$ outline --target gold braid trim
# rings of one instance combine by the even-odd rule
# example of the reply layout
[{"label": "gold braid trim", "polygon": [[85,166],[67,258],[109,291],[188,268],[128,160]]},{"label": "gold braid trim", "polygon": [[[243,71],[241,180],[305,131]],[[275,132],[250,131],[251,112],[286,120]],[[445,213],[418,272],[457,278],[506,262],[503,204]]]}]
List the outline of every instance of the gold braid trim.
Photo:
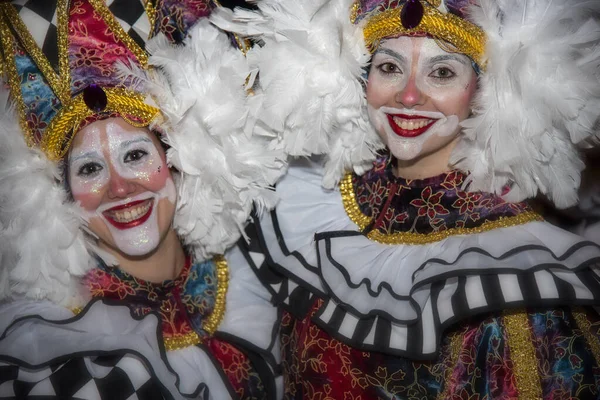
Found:
[{"label": "gold braid trim", "polygon": [[519,396],[518,399],[527,400],[542,399],[542,393],[541,384],[534,345],[531,337],[529,323],[526,311],[522,309],[504,313],[504,323],[508,337],[508,344],[517,388]]},{"label": "gold braid trim", "polygon": [[11,94],[17,104],[21,129],[23,130],[25,140],[28,146],[34,146],[36,143],[33,133],[27,123],[27,109],[22,96],[21,81],[19,74],[16,68],[15,51],[16,44],[9,25],[6,20],[6,10],[13,5],[6,3],[0,3],[0,11],[3,13],[0,16],[0,37],[4,58],[6,74]]},{"label": "gold braid trim", "polygon": [[[217,283],[217,290],[214,309],[211,314],[203,325],[203,329],[210,335],[213,335],[223,318],[226,308],[226,296],[228,288],[229,278],[228,265],[224,256],[219,255],[212,258],[216,265]],[[175,350],[198,344],[202,342],[202,338],[195,332],[191,332],[183,335],[168,338],[164,338],[165,347],[167,351]]]},{"label": "gold braid trim", "polygon": [[[476,227],[470,228],[451,228],[444,231],[434,232],[426,234],[407,232],[401,232],[390,234],[383,233],[377,230],[372,230],[366,234],[369,239],[379,243],[392,245],[403,244],[415,245],[432,243],[440,241],[451,236],[481,233],[496,229],[519,225],[534,221],[542,221],[543,219],[540,215],[532,211],[528,211],[511,217],[501,217],[497,220],[493,221],[487,221]],[[363,232],[372,221],[372,218],[363,214],[358,205],[354,192],[352,184],[352,174],[348,173],[340,182],[339,186],[342,197],[343,205],[348,216]]]},{"label": "gold braid trim", "polygon": [[[81,123],[87,118],[96,113],[88,108],[83,99],[83,93],[80,93],[65,104],[52,120],[45,134],[40,147],[47,155],[50,160],[57,161],[64,157]],[[107,98],[107,106],[101,113],[116,112],[129,123],[136,127],[146,127],[159,115],[159,110],[145,103],[143,96],[135,92],[117,88],[104,88]]]},{"label": "gold braid trim", "polygon": [[142,49],[138,45],[123,29],[112,13],[105,4],[103,0],[88,0],[92,6],[101,16],[117,39],[124,43],[135,56],[143,68],[147,68],[148,57],[147,53]]},{"label": "gold braid trim", "polygon": [[[372,53],[378,45],[381,39],[392,36],[403,35],[418,32],[424,32],[454,45],[458,52],[468,56],[482,68],[484,67],[484,55],[486,38],[485,33],[481,28],[453,14],[445,14],[423,1],[424,14],[420,23],[416,28],[410,29],[404,28],[401,22],[401,13],[404,6],[385,11],[369,18],[363,29],[365,44]],[[353,8],[350,13],[356,18],[356,12]]]},{"label": "gold braid trim", "polygon": [[585,311],[584,312],[582,308],[578,307],[573,311],[573,315],[580,330],[581,330],[584,337],[591,350],[594,357],[597,365],[600,365],[600,341],[598,337],[592,332],[592,326],[591,322],[587,319]]},{"label": "gold braid trim", "polygon": [[437,399],[440,400],[445,400],[451,397],[450,394],[451,385],[454,371],[460,355],[462,347],[462,343],[464,342],[465,330],[461,332],[457,332],[450,337],[450,341],[449,350],[450,353],[448,363],[444,369],[444,386],[443,391],[438,394]]},{"label": "gold braid trim", "polygon": [[15,32],[18,36],[25,50],[31,57],[40,70],[40,71],[48,82],[53,91],[59,99],[63,103],[69,99],[70,95],[68,84],[65,91],[65,85],[61,80],[52,67],[33,38],[14,7],[10,4],[4,3],[2,7]]}]

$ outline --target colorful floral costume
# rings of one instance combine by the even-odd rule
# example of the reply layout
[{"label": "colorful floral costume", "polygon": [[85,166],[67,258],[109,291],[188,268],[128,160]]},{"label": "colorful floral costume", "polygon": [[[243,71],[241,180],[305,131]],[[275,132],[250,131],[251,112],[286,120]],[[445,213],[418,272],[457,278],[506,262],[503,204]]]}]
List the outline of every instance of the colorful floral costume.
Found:
[{"label": "colorful floral costume", "polygon": [[543,221],[524,203],[507,203],[495,195],[460,190],[464,174],[455,171],[420,181],[393,177],[387,157],[383,157],[363,176],[347,175],[338,191],[324,191],[320,186],[320,168],[316,162],[293,162],[287,176],[276,187],[282,198],[280,206],[256,224],[256,247],[246,250],[267,255],[259,267],[263,281],[270,286],[274,300],[284,308],[281,331],[286,398],[376,399],[381,398],[437,399],[488,398],[600,398],[598,387],[600,380],[600,316],[594,308],[600,295],[598,276],[599,247]]},{"label": "colorful floral costume", "polygon": [[[276,158],[266,152],[260,138],[247,133],[244,116],[227,108],[243,104],[246,94],[243,85],[246,75],[232,76],[221,69],[245,63],[242,51],[231,44],[245,44],[209,25],[205,18],[219,3],[210,1],[139,1],[63,0],[56,1],[4,2],[0,5],[1,63],[12,101],[5,91],[0,92],[2,112],[0,116],[0,287],[0,398],[170,399],[185,398],[220,399],[232,398],[275,399],[281,392],[275,324],[279,313],[236,244],[255,200],[267,208],[273,202],[259,193],[271,195],[269,176],[277,176]],[[133,126],[154,129],[168,145],[169,166],[176,177],[178,203],[172,225],[187,254],[187,262],[175,279],[159,283],[144,282],[122,271],[110,256],[98,247],[67,187],[62,161],[76,132],[87,124],[109,117],[120,117]],[[167,78],[170,67],[178,78],[188,75],[182,82]],[[211,109],[191,110],[196,103]],[[210,127],[202,121],[211,112]],[[217,159],[203,165],[208,156]],[[212,79],[220,74],[227,79]],[[157,61],[149,56],[146,45]]]}]

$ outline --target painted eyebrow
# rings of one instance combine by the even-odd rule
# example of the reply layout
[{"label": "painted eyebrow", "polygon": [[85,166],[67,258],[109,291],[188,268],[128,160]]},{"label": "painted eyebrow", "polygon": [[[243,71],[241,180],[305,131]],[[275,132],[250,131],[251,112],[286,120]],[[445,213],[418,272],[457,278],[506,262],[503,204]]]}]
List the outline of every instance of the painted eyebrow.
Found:
[{"label": "painted eyebrow", "polygon": [[122,142],[119,147],[122,149],[128,147],[133,144],[142,142],[151,143],[153,142],[147,137],[140,137],[138,138]]},{"label": "painted eyebrow", "polygon": [[376,55],[380,53],[386,54],[397,59],[397,60],[402,62],[406,62],[406,58],[402,55],[398,53],[393,50],[386,48],[378,48],[374,55]]},{"label": "painted eyebrow", "polygon": [[98,152],[96,151],[91,151],[83,153],[71,158],[69,158],[69,162],[72,163],[78,160],[85,158],[92,157],[96,157],[100,158]]},{"label": "painted eyebrow", "polygon": [[457,61],[464,65],[468,65],[467,61],[462,57],[458,55],[448,54],[444,55],[440,55],[432,57],[427,61],[431,64],[442,61],[451,60]]}]

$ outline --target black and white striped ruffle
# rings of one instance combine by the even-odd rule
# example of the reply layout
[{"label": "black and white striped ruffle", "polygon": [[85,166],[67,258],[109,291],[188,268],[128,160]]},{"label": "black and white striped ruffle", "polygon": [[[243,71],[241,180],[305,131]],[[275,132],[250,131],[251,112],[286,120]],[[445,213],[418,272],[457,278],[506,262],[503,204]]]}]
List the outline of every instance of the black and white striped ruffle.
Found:
[{"label": "black and white striped ruffle", "polygon": [[[344,263],[350,263],[354,260],[346,254],[332,251],[331,242],[354,237],[372,244],[367,238],[354,231],[329,232],[315,235],[314,248],[318,261],[312,264],[307,261],[312,255],[289,250],[285,236],[280,227],[276,210],[255,223],[248,231],[257,244],[252,250],[257,261],[264,260],[261,264],[255,264],[259,276],[271,289],[274,299],[295,315],[301,317],[305,316],[316,295],[326,301],[314,317],[315,321],[333,336],[355,347],[422,359],[435,356],[443,331],[453,323],[481,313],[519,307],[543,307],[565,305],[600,305],[600,277],[597,269],[600,256],[598,246],[590,242],[579,242],[561,254],[555,254],[547,249],[534,246],[516,247],[500,257],[494,257],[480,247],[463,250],[460,256],[450,262],[443,260],[428,260],[443,266],[448,272],[428,277],[413,286],[409,296],[396,295],[393,306],[411,308],[416,313],[413,319],[399,320],[379,309],[371,309],[366,313],[361,312],[338,298],[322,275],[326,263],[344,271]],[[476,256],[478,264],[485,258],[490,265],[484,269],[470,268],[471,256]],[[532,260],[529,266],[507,267],[506,261],[527,260]],[[347,281],[348,289],[356,290],[369,284],[365,281],[353,288]],[[545,253],[547,257],[537,264],[540,252]],[[379,293],[373,289],[370,294],[374,299]],[[338,278],[345,281],[350,273],[345,270],[346,278]],[[267,229],[272,236],[263,235]],[[502,266],[494,269],[494,263]],[[564,267],[567,262],[571,268]]]}]

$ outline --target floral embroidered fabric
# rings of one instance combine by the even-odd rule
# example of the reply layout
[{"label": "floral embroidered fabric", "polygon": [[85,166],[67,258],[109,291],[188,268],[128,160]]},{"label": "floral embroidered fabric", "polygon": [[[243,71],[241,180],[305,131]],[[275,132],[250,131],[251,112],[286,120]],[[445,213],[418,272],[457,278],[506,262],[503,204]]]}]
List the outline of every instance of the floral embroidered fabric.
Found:
[{"label": "floral embroidered fabric", "polygon": [[505,217],[513,217],[533,210],[525,203],[509,203],[494,194],[479,192],[469,192],[462,189],[466,176],[462,171],[455,170],[435,177],[419,180],[410,180],[393,176],[390,159],[386,156],[378,159],[374,164],[374,168],[362,176],[354,175],[352,181],[356,199],[362,213],[374,219],[376,223],[370,228],[386,235],[401,232],[427,234],[439,232],[454,228],[476,228],[487,222],[496,221]]},{"label": "floral embroidered fabric", "polygon": [[[376,399],[380,398],[476,400],[525,398],[518,388],[538,379],[543,399],[599,399],[600,367],[592,348],[600,342],[600,318],[590,309],[581,313],[588,326],[578,326],[571,309],[523,311],[528,325],[522,327],[536,350],[534,364],[536,369],[523,377],[514,367],[515,363],[522,362],[519,345],[507,332],[505,317],[502,313],[487,314],[464,321],[446,334],[437,359],[432,361],[416,361],[383,353],[359,351],[331,337],[312,321],[310,314],[299,320],[286,311],[283,316],[281,337],[286,399]],[[317,299],[313,312],[321,301]]]},{"label": "floral embroidered fabric", "polygon": [[103,264],[89,272],[86,278],[86,284],[93,297],[99,297],[126,301],[136,315],[141,316],[145,315],[152,311],[157,311],[161,317],[162,323],[163,338],[167,339],[183,336],[194,332],[203,340],[209,335],[203,328],[203,324],[214,308],[217,284],[214,261],[208,261],[192,264],[188,261],[177,278],[159,283],[153,283],[140,280],[117,268],[108,267]]},{"label": "floral embroidered fabric", "polygon": [[188,258],[184,267],[177,278],[159,283],[153,283],[138,279],[119,269],[107,266],[102,262],[86,275],[85,283],[93,297],[97,297],[125,301],[135,315],[142,316],[155,311],[160,315],[162,323],[162,331],[164,340],[180,338],[193,332],[197,334],[206,349],[227,378],[231,391],[237,393],[240,398],[251,398],[255,399],[266,398],[264,384],[256,366],[251,360],[250,351],[221,339],[209,335],[204,329],[204,324],[214,309],[217,290],[216,264],[213,260],[194,263]]}]

